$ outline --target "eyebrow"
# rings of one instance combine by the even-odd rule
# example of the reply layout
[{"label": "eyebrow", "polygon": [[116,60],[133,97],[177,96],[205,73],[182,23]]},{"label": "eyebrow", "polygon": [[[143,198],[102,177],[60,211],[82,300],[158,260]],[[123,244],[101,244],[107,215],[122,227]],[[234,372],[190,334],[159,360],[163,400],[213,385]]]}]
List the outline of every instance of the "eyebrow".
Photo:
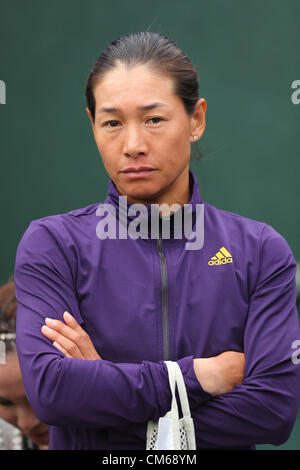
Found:
[{"label": "eyebrow", "polygon": [[[138,107],[139,110],[144,110],[148,111],[158,107],[168,106],[166,104],[158,102],[153,103],[148,105]],[[119,108],[111,107],[101,107],[98,111],[97,113],[102,113],[100,112],[108,113],[112,113],[120,111],[120,109]]]}]

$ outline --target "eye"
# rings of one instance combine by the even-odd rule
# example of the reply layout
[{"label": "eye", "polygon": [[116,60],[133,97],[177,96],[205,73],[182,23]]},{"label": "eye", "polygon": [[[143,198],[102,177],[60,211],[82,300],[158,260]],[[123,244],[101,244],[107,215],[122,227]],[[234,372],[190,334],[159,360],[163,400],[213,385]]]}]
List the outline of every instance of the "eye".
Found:
[{"label": "eye", "polygon": [[159,117],[152,117],[154,118],[150,118],[149,121],[152,121],[152,124],[159,124],[162,120],[163,122],[163,119]]},{"label": "eye", "polygon": [[112,128],[118,127],[117,126],[119,122],[120,121],[115,120],[111,120],[106,122],[102,125],[105,127]]},{"label": "eye", "polygon": [[1,397],[0,400],[0,406],[4,406],[7,407],[12,406],[13,403],[11,401]]}]

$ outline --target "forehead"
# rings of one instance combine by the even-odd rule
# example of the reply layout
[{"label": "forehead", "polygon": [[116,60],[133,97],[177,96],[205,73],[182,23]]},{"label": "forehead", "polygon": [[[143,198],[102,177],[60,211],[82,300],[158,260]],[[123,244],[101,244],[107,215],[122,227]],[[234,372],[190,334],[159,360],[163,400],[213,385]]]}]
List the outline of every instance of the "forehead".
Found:
[{"label": "forehead", "polygon": [[115,68],[106,72],[101,81],[97,83],[94,89],[94,94],[97,108],[105,103],[113,106],[114,104],[127,103],[143,105],[147,104],[146,99],[150,102],[163,101],[168,104],[173,105],[179,101],[179,97],[174,94],[174,82],[172,78],[163,75],[146,65],[137,65],[129,68],[123,64],[118,64]]}]

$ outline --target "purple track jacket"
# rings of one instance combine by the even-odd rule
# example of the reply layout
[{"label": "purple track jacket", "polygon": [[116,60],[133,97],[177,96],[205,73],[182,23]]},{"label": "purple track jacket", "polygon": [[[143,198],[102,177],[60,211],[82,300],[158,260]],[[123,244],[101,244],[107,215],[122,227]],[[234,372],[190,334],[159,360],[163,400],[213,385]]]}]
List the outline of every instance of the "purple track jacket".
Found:
[{"label": "purple track jacket", "polygon": [[[38,417],[50,426],[50,449],[145,449],[147,420],[157,420],[171,408],[171,397],[165,360],[177,361],[183,374],[195,427],[197,449],[230,448],[254,448],[256,444],[282,444],[288,439],[296,419],[300,395],[300,365],[292,357],[300,337],[298,316],[296,308],[296,262],[287,241],[270,225],[219,209],[201,200],[198,184],[194,174],[190,171],[191,206],[194,226],[197,205],[204,204],[204,243],[200,250],[186,250],[186,236],[175,238],[172,229],[170,238],[111,238],[101,239],[97,234],[100,218],[97,210],[103,203],[92,204],[84,208],[31,221],[17,248],[14,277],[18,302],[17,321],[17,349],[27,397]],[[244,380],[228,393],[214,397],[203,390],[194,373],[193,358],[214,356],[229,350],[244,352],[246,360]],[[89,335],[102,360],[88,360],[64,357],[41,332],[46,317],[61,319],[65,310],[69,311]],[[118,219],[119,193],[110,178],[106,203],[114,207]],[[126,223],[134,220],[130,215]]]}]

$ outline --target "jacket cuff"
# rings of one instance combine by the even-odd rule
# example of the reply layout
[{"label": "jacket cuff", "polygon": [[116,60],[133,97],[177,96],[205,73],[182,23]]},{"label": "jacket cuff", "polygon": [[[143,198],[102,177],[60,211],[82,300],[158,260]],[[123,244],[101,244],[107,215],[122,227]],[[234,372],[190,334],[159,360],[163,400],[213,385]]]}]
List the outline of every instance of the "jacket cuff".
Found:
[{"label": "jacket cuff", "polygon": [[[205,391],[203,389],[196,376],[194,371],[193,360],[194,360],[193,356],[188,356],[176,361],[180,367],[184,380],[189,401],[190,409],[198,408],[202,403],[212,398],[212,395]],[[157,414],[153,419],[156,421],[167,413],[171,408],[171,393],[169,385],[168,370],[163,360],[156,364],[149,363],[156,389],[157,402],[159,406]]]},{"label": "jacket cuff", "polygon": [[194,357],[192,356],[188,356],[181,359],[177,360],[177,362],[181,370],[184,380],[186,388],[189,401],[190,408],[191,410],[197,408],[204,402],[214,397],[204,390],[201,385],[196,376],[194,369],[194,363],[193,365]]}]

